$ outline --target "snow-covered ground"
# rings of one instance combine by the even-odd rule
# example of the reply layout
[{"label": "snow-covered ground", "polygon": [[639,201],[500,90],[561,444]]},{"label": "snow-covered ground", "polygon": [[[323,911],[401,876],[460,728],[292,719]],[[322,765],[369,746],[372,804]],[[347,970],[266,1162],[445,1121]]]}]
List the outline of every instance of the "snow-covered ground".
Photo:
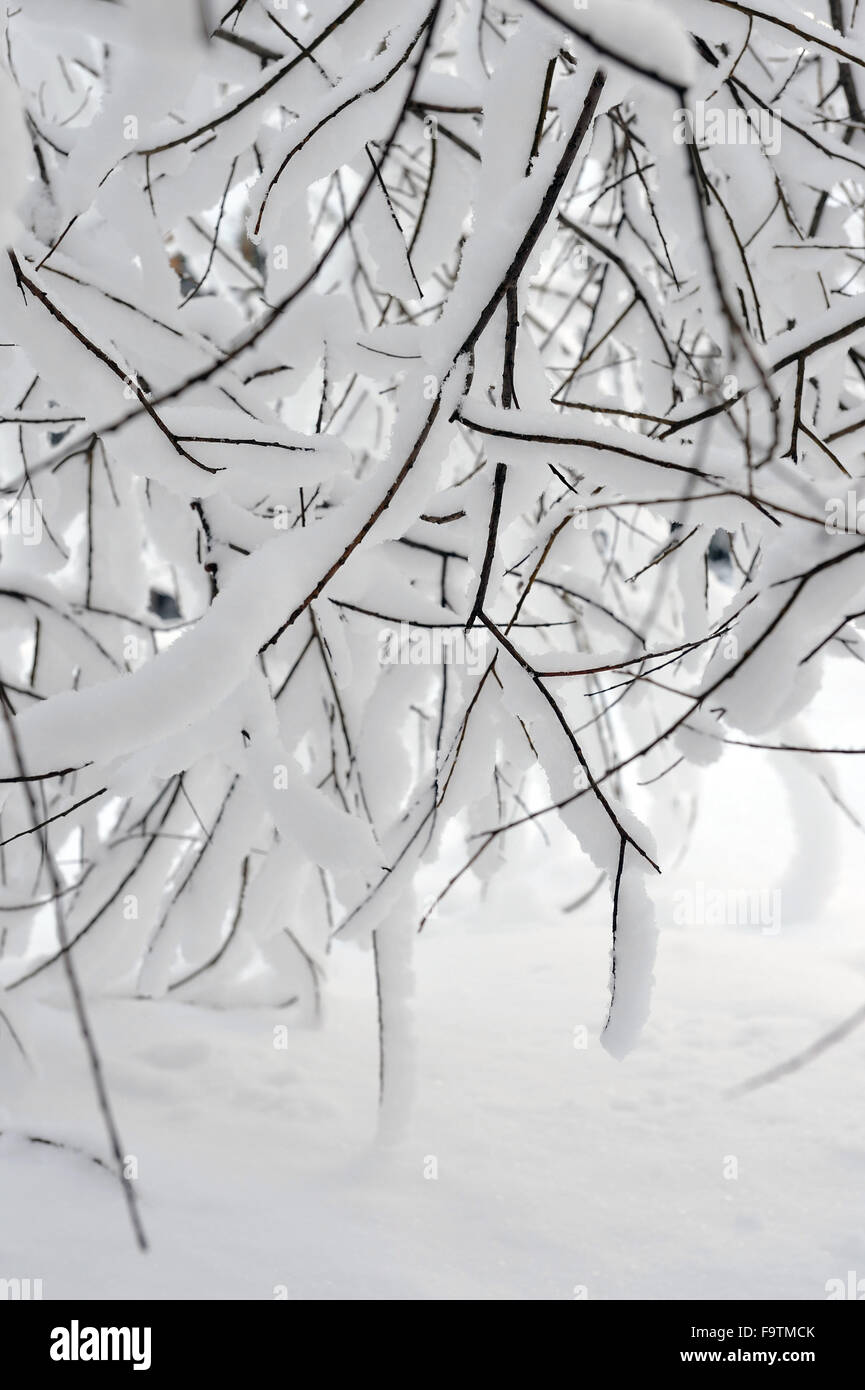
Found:
[{"label": "snow-covered ground", "polygon": [[[20,1069],[7,1070],[0,1101],[0,1277],[42,1278],[44,1297],[518,1299],[713,1298],[824,1299],[827,1280],[865,1271],[865,1227],[862,1208],[865,1119],[856,1098],[865,1057],[865,1027],[793,1075],[746,1096],[729,1098],[728,1088],[807,1046],[865,1000],[865,955],[857,890],[863,843],[853,824],[832,823],[829,798],[817,782],[800,803],[800,839],[793,838],[778,756],[734,749],[706,774],[692,846],[659,893],[662,929],[652,1016],[638,1047],[623,1063],[612,1060],[597,1042],[607,1003],[608,910],[599,896],[579,915],[560,910],[581,891],[565,842],[514,854],[482,902],[475,884],[457,890],[425,929],[416,957],[417,1099],[405,1135],[387,1148],[375,1141],[377,1062],[371,955],[350,944],[336,949],[321,1029],[295,1029],[289,1011],[222,1012],[170,1002],[101,1002],[92,1011],[126,1145],[134,1157],[151,1251],[135,1252],[116,1181],[86,1158],[15,1138],[23,1131],[103,1154],[102,1132],[70,1015],[60,1001],[27,1014],[28,1042],[41,1068],[37,1085]],[[783,891],[781,928],[676,925],[674,904],[701,882],[704,890],[735,886]],[[858,743],[855,708],[842,720],[837,696],[808,718],[818,737]],[[815,923],[807,895],[822,858],[833,886]],[[858,758],[841,766],[844,795],[857,806]],[[274,1047],[274,1025],[291,1024],[286,1048]]]}]

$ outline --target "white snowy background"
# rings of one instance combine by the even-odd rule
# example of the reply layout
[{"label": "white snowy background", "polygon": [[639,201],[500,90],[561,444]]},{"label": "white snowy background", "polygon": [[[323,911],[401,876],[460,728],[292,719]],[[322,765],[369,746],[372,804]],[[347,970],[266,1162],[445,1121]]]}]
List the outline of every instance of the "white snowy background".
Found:
[{"label": "white snowy background", "polygon": [[[782,756],[732,749],[704,777],[692,846],[659,893],[661,927],[652,1015],[639,1048],[620,1064],[598,1046],[607,1004],[608,917],[603,906],[575,917],[560,910],[573,896],[573,850],[565,843],[513,852],[484,899],[469,888],[430,921],[416,959],[417,1100],[405,1135],[385,1146],[376,1137],[376,1021],[371,956],[354,945],[336,946],[321,1029],[293,1029],[290,1010],[213,1011],[166,1002],[105,1002],[93,1010],[125,1132],[139,1164],[139,1186],[152,1249],[144,1257],[134,1249],[113,1177],[86,1159],[8,1136],[0,1140],[0,1226],[5,1267],[44,1281],[44,1297],[404,1299],[824,1299],[828,1281],[865,1268],[862,1204],[865,1127],[856,1079],[865,1061],[865,1026],[794,1073],[746,1096],[729,1097],[729,1089],[806,1048],[865,1002],[860,880],[862,833],[830,826],[821,800],[787,784]],[[24,1073],[14,1103],[15,1128],[102,1153],[101,1134],[70,1011],[62,1000],[42,1012],[38,1087]],[[673,925],[674,895],[700,882],[710,889],[782,890],[781,929]],[[855,739],[859,716],[840,663],[814,710],[814,727]],[[285,1049],[274,1048],[273,1029],[283,1021],[291,1028]],[[578,1027],[589,1030],[585,1049],[573,1046]]]},{"label": "white snowy background", "polygon": [[[865,828],[860,694],[865,583],[859,430],[864,424],[862,17],[833,0],[824,18],[787,3],[518,0],[502,15],[480,0],[304,5],[26,0],[6,17],[0,88],[0,275],[3,523],[0,547],[0,1280],[39,1280],[44,1298],[823,1299],[835,1280],[865,1286],[865,1126],[855,1082],[865,1058],[865,966],[859,888]],[[461,634],[467,619],[488,645],[480,667],[382,659],[382,623]],[[683,145],[681,117],[713,100],[725,138]],[[771,141],[734,124],[745,99],[772,115]],[[315,61],[279,21],[287,10]],[[722,921],[696,908],[723,895]],[[742,921],[733,897],[761,908]]]}]

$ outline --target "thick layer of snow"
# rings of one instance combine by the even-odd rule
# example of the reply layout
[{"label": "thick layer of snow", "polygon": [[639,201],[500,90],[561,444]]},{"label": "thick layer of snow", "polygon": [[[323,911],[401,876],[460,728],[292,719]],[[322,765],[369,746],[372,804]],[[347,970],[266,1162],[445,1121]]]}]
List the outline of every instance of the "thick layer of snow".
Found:
[{"label": "thick layer of snow", "polygon": [[[22,1142],[12,1132],[38,1134],[102,1153],[101,1131],[65,1002],[27,1019],[43,1077],[35,1088],[6,1071],[0,1116],[0,1277],[43,1278],[45,1297],[263,1298],[368,1299],[572,1299],[581,1285],[590,1299],[769,1298],[822,1299],[827,1281],[865,1263],[861,1202],[865,1117],[850,1104],[851,1084],[865,1062],[865,1028],[794,1075],[741,1099],[726,1098],[728,1087],[801,1049],[863,1002],[865,967],[855,880],[862,849],[854,827],[838,833],[838,862],[818,925],[796,921],[797,891],[787,869],[807,870],[790,825],[785,784],[765,755],[735,748],[705,774],[703,808],[691,849],[658,887],[661,937],[651,1018],[637,1049],[619,1064],[597,1042],[607,1006],[608,907],[598,899],[577,915],[560,911],[584,886],[563,836],[555,836],[547,858],[522,843],[480,903],[475,885],[459,888],[430,919],[416,953],[418,1099],[406,1134],[387,1149],[375,1142],[377,1061],[372,956],[350,943],[335,949],[321,1030],[297,1029],[290,1010],[228,1013],[163,1002],[105,1002],[92,1010],[127,1145],[135,1158],[151,1253],[134,1252],[119,1192],[110,1176],[81,1157]],[[733,888],[782,892],[780,929],[678,925],[680,897]],[[824,698],[812,723],[851,743],[857,719]],[[822,814],[816,782],[796,821],[805,843]],[[851,758],[841,768],[840,791],[855,803],[858,777]]]}]

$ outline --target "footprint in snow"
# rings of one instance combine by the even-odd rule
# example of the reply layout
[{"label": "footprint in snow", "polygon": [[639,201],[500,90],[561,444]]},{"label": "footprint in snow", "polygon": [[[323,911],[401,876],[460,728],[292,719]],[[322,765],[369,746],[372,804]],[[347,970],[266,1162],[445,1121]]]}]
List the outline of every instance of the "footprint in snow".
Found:
[{"label": "footprint in snow", "polygon": [[166,1042],[153,1045],[138,1054],[139,1059],[148,1062],[154,1066],[167,1069],[182,1069],[200,1066],[212,1056],[212,1049],[207,1044],[197,1041],[187,1041],[185,1042]]}]

